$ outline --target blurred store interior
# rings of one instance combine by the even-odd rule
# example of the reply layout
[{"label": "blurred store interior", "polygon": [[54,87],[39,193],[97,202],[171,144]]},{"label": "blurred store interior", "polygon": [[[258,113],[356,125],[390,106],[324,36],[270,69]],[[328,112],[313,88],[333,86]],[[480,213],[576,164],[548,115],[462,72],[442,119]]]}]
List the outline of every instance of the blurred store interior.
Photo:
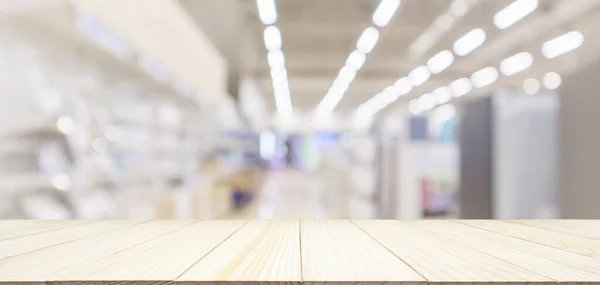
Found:
[{"label": "blurred store interior", "polygon": [[1,0],[0,5],[0,179],[0,219],[424,219],[476,218],[511,219],[600,218],[600,0],[55,0]]}]

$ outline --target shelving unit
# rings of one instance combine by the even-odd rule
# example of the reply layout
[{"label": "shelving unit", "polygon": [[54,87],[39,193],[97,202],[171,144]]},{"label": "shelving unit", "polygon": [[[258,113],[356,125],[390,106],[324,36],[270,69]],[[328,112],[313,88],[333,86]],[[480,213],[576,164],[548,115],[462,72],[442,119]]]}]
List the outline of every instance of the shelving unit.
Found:
[{"label": "shelving unit", "polygon": [[[214,123],[209,106],[201,104],[194,91],[184,82],[171,76],[161,64],[147,55],[137,53],[123,41],[93,19],[65,4],[37,11],[25,16],[4,19],[0,31],[0,37],[3,41],[0,74],[8,81],[0,87],[1,119],[11,123],[0,126],[0,191],[18,206],[0,206],[0,218],[33,218],[52,217],[60,219],[76,218],[85,219],[120,218],[156,218],[161,210],[157,208],[163,197],[176,196],[183,192],[193,195],[212,186],[200,175],[206,154],[214,150],[214,132],[209,126]],[[60,209],[56,213],[40,212],[44,208]],[[204,196],[199,204],[211,203]],[[203,218],[215,217],[215,213],[207,213]],[[164,71],[167,77],[158,78],[160,71]],[[173,210],[168,213],[168,217],[178,216]],[[190,213],[185,218],[201,217]],[[29,202],[37,206],[25,207]],[[152,65],[143,64],[151,61]]]}]

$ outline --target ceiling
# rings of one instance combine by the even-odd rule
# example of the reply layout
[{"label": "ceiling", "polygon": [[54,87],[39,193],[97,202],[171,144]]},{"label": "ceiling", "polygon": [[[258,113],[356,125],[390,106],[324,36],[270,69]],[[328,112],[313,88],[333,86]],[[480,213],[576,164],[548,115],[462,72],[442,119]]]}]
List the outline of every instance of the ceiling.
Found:
[{"label": "ceiling", "polygon": [[[475,71],[487,66],[497,66],[504,58],[522,51],[530,51],[538,62],[539,48],[543,42],[574,28],[579,29],[585,36],[585,43],[578,56],[572,55],[550,62],[543,62],[531,70],[510,78],[501,78],[494,86],[478,91],[482,93],[494,88],[519,85],[524,77],[541,72],[555,71],[599,58],[600,31],[592,27],[600,27],[600,0],[541,0],[537,10],[509,28],[502,30],[495,27],[492,20],[495,14],[515,0],[465,0],[472,3],[468,12],[431,47],[419,55],[410,52],[410,47],[421,34],[428,29],[437,18],[448,10],[452,0],[403,0],[400,8],[387,26],[380,29],[380,39],[337,107],[335,111],[351,111],[418,66],[423,64],[433,55],[442,50],[452,50],[453,43],[464,34],[475,28],[485,29],[487,36],[486,42],[474,52],[464,57],[457,57],[451,66],[397,101],[402,103],[463,77],[468,77]],[[276,0],[278,18],[275,24],[281,30],[292,103],[295,110],[313,110],[325,95],[349,55],[356,47],[356,43],[364,29],[373,26],[371,18],[380,0]],[[234,69],[257,78],[267,100],[274,106],[273,92],[263,39],[264,26],[259,19],[256,0],[217,0],[205,1],[181,0],[192,16],[213,40],[218,48],[226,55]]]}]

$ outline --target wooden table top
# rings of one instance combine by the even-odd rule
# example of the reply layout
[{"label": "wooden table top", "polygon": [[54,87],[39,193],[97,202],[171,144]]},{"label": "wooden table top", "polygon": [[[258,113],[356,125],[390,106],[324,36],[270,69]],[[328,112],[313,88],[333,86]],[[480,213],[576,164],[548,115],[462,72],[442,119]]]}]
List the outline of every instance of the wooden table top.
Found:
[{"label": "wooden table top", "polygon": [[469,283],[549,283],[568,282],[600,285],[600,221],[583,220],[511,221],[459,220],[453,221],[397,221],[393,220],[363,221],[334,220],[312,221],[177,221],[173,220],[139,221],[0,221],[0,284],[109,284],[214,283],[233,282],[256,283],[315,283],[382,284]]}]

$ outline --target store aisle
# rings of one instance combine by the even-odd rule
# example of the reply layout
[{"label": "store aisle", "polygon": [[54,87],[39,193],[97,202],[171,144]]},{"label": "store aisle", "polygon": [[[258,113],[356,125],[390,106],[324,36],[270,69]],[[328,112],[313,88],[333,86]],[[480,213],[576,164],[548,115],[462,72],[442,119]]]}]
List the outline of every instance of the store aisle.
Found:
[{"label": "store aisle", "polygon": [[230,219],[333,219],[344,217],[346,200],[343,189],[336,189],[336,187],[327,187],[326,178],[315,172],[306,172],[288,170],[284,171],[270,172],[267,176],[255,200],[245,208],[229,216],[223,218]]}]

